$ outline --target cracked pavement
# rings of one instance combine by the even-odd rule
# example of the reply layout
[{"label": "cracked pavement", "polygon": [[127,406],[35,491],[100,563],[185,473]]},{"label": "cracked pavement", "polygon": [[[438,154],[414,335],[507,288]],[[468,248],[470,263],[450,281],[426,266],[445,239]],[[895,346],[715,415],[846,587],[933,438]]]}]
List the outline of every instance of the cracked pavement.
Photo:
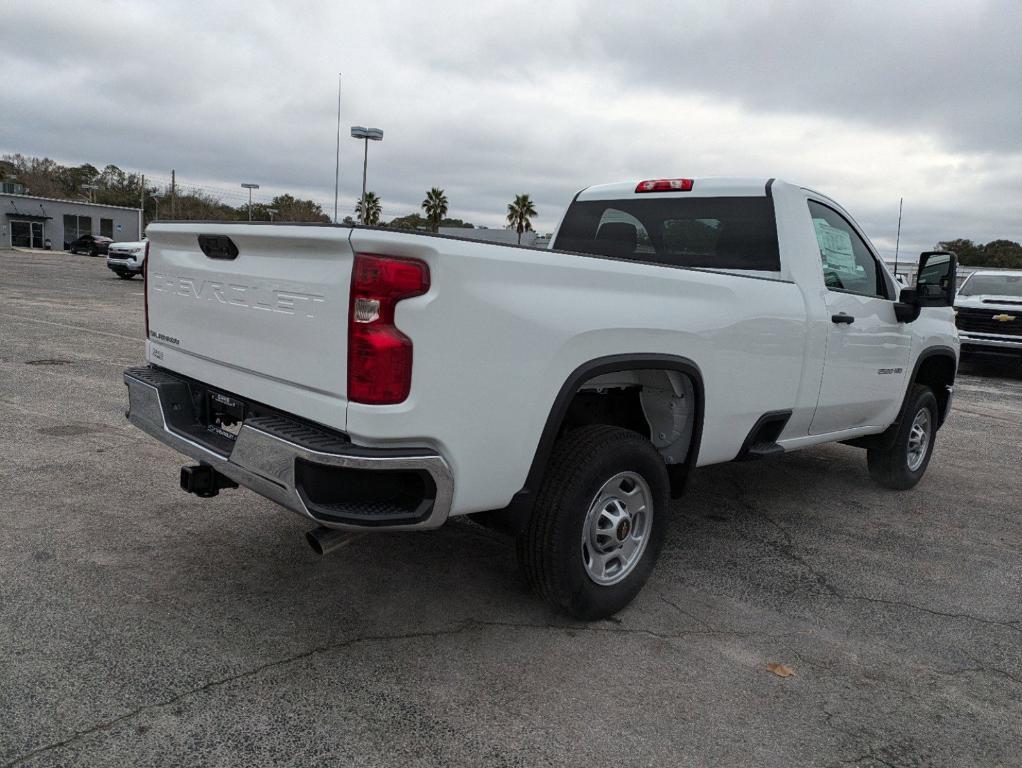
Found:
[{"label": "cracked pavement", "polygon": [[[201,501],[177,489],[178,456],[126,424],[121,369],[140,362],[143,344],[141,281],[122,281],[89,257],[0,252],[0,757],[0,766],[301,765],[417,766],[654,765],[687,766],[1018,766],[1022,748],[1022,372],[967,369],[926,479],[911,493],[888,492],[870,483],[862,451],[842,445],[811,449],[768,461],[701,469],[679,503],[658,568],[638,599],[615,619],[587,626],[564,620],[527,592],[508,541],[468,522],[455,521],[434,533],[367,536],[321,560],[304,543],[305,521],[244,490]],[[795,676],[780,679],[765,668],[772,661],[792,667]]]}]

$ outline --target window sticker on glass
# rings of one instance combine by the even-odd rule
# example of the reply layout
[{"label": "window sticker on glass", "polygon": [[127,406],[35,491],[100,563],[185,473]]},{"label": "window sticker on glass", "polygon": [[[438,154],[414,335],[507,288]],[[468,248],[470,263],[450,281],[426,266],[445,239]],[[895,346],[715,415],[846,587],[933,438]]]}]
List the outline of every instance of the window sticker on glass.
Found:
[{"label": "window sticker on glass", "polygon": [[851,236],[846,231],[830,226],[825,220],[814,218],[813,221],[823,260],[824,267],[836,271],[852,273],[856,272],[856,265]]}]

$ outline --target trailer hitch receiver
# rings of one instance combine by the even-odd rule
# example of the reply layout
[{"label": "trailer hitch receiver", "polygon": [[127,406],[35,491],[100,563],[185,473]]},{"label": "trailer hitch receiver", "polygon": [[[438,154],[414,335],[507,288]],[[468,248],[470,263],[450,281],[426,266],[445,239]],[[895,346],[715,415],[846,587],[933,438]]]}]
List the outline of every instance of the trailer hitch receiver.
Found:
[{"label": "trailer hitch receiver", "polygon": [[181,467],[180,484],[182,489],[203,498],[208,498],[217,496],[220,490],[237,488],[238,484],[224,475],[218,472],[211,466],[204,464]]}]

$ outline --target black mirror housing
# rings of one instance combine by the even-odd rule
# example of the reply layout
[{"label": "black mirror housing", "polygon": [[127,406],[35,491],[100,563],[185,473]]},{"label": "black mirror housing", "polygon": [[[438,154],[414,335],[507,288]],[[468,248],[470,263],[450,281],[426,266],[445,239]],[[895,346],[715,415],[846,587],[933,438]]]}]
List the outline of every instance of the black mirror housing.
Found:
[{"label": "black mirror housing", "polygon": [[897,321],[904,323],[912,322],[917,319],[920,313],[920,306],[918,302],[917,291],[913,288],[903,288],[900,293],[898,301],[894,303],[894,310]]}]

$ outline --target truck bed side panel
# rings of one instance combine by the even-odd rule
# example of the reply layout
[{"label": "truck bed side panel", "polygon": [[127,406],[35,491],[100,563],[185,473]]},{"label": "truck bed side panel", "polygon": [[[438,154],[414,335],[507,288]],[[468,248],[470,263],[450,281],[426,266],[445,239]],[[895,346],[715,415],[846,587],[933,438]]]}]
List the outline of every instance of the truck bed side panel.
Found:
[{"label": "truck bed side panel", "polygon": [[801,374],[807,327],[803,296],[793,283],[551,252],[392,233],[356,230],[351,238],[354,250],[420,258],[430,263],[433,287],[430,294],[400,303],[396,323],[415,342],[412,390],[408,401],[391,407],[348,405],[348,430],[354,440],[369,444],[431,444],[450,459],[455,478],[455,514],[501,507],[522,487],[550,409],[562,384],[579,365],[606,355],[654,353],[688,357],[701,368],[707,388],[701,465],[733,459],[754,423],[766,411],[793,408]]}]

